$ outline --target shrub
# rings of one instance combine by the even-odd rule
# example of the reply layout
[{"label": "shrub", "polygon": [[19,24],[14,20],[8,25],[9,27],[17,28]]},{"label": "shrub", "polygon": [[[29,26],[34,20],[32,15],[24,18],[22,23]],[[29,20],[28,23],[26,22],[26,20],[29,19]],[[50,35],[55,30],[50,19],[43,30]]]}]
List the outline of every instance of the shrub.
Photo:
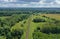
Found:
[{"label": "shrub", "polygon": [[39,31],[47,34],[51,33],[54,34],[59,34],[60,32],[60,28],[56,26],[51,26],[53,27],[49,26],[50,27],[46,26],[48,27],[44,27]]},{"label": "shrub", "polygon": [[37,18],[32,20],[34,21],[33,22],[37,23],[40,22],[46,22],[46,20],[45,19]]},{"label": "shrub", "polygon": [[26,22],[27,21],[22,22],[25,24]]},{"label": "shrub", "polygon": [[11,32],[12,37],[18,37],[16,38],[20,39],[23,33],[23,30],[15,30]]},{"label": "shrub", "polygon": [[22,27],[25,25],[21,24],[21,28]]}]

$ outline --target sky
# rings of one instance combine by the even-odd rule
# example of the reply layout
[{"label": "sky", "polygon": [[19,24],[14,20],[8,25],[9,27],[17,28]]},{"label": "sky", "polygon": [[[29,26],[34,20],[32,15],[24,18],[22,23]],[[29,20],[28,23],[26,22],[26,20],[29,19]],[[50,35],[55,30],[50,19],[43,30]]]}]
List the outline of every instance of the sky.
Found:
[{"label": "sky", "polygon": [[60,0],[0,0],[0,7],[60,7]]}]

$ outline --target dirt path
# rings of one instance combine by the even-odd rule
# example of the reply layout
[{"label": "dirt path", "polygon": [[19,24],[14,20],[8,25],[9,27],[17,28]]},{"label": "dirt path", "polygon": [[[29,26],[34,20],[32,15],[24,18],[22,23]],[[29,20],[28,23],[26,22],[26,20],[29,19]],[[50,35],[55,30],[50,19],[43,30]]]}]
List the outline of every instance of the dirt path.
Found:
[{"label": "dirt path", "polygon": [[26,33],[26,39],[29,39],[29,35],[30,29],[30,24],[32,20],[32,15],[31,15],[28,20],[28,23]]}]

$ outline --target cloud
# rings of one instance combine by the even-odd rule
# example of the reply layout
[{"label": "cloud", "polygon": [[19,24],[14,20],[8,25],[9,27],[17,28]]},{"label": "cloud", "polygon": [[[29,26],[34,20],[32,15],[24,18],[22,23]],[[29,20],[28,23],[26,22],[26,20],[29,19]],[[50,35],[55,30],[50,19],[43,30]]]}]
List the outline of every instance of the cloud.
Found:
[{"label": "cloud", "polygon": [[0,1],[9,2],[18,2],[22,1],[27,2],[39,2],[41,0],[2,0]]},{"label": "cloud", "polygon": [[[39,2],[41,0],[21,0],[20,1],[31,2]],[[19,0],[18,0],[18,1],[19,1]]]},{"label": "cloud", "polygon": [[0,4],[0,7],[27,7],[29,5],[27,4]]},{"label": "cloud", "polygon": [[56,0],[54,1],[58,4],[60,4],[60,0]]},{"label": "cloud", "polygon": [[44,0],[45,3],[50,3],[56,1],[54,0]]},{"label": "cloud", "polygon": [[16,2],[18,0],[0,0],[0,2]]},{"label": "cloud", "polygon": [[34,4],[38,6],[36,7],[60,7],[60,0],[41,0],[38,2],[31,2],[31,4]]},{"label": "cloud", "polygon": [[0,0],[0,7],[60,7],[60,0]]}]

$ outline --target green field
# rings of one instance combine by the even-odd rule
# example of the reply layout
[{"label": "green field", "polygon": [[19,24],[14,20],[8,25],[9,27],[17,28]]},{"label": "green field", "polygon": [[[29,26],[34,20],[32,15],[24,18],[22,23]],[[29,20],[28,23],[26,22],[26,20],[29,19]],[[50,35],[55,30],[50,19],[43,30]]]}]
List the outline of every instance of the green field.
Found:
[{"label": "green field", "polygon": [[[1,24],[0,27],[1,27],[0,30],[1,30],[1,28],[6,28],[7,27],[7,29],[10,29],[10,31],[8,31],[8,32],[6,31],[8,33],[8,35],[7,34],[8,38],[6,38],[6,34],[4,33],[4,31],[0,31],[1,34],[0,35],[0,39],[19,39],[18,37],[20,36],[20,39],[60,39],[60,14],[31,14],[31,15],[27,15],[25,16],[24,14],[22,15],[20,14],[20,15],[13,15],[9,17],[7,15],[6,17],[0,17],[0,21],[1,23],[6,23],[6,25],[4,26],[4,24]],[[16,33],[14,35],[11,35],[12,32],[14,33],[16,31]],[[21,36],[19,35],[23,31],[23,34],[21,34]],[[8,18],[8,21],[5,19]],[[12,23],[13,25],[12,26],[10,25]],[[4,34],[1,33],[1,32],[3,32]],[[19,33],[19,31],[22,31]],[[17,34],[18,32],[19,34]],[[25,17],[25,18],[24,17]],[[3,20],[2,19],[3,19]],[[2,21],[1,21],[2,20]],[[6,26],[6,27],[5,27]],[[13,31],[14,31],[14,32]],[[9,33],[8,32],[9,32]],[[11,35],[11,36],[10,35]],[[12,37],[11,37],[12,36]]]}]

